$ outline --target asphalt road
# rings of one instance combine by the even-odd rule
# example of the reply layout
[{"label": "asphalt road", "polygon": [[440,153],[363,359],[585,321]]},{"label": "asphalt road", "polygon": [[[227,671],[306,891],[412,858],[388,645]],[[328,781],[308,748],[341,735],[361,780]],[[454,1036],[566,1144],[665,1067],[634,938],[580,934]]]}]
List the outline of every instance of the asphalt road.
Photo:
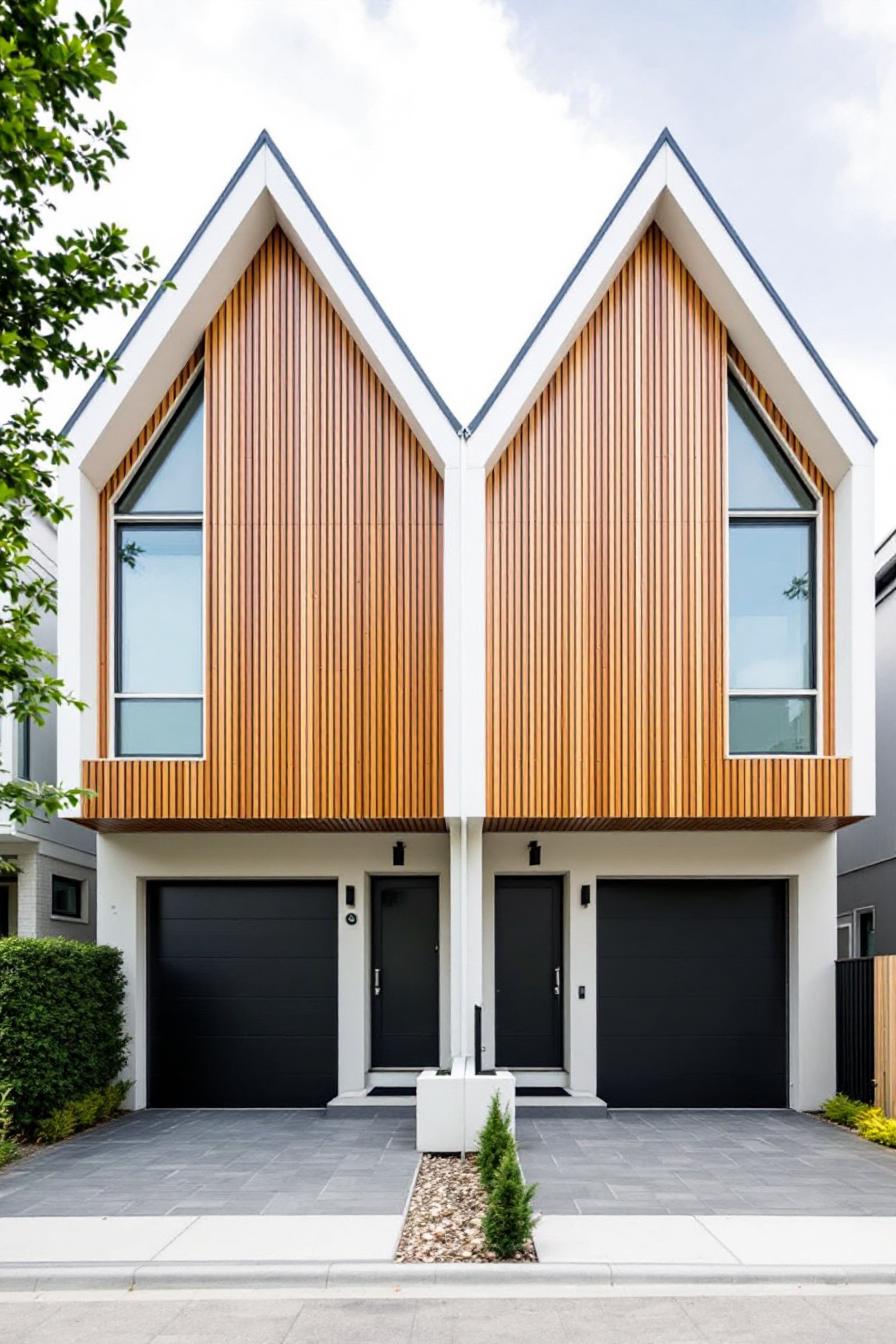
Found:
[{"label": "asphalt road", "polygon": [[71,1298],[49,1295],[36,1301],[6,1295],[0,1303],[0,1344],[30,1344],[37,1341],[70,1344],[231,1344],[428,1344],[511,1341],[515,1344],[548,1344],[564,1341],[586,1344],[690,1344],[694,1341],[770,1344],[778,1340],[793,1344],[891,1343],[896,1336],[896,1292],[875,1295],[866,1293],[753,1295],[729,1295],[511,1299],[490,1298],[304,1300],[247,1294],[210,1298],[165,1296]]}]

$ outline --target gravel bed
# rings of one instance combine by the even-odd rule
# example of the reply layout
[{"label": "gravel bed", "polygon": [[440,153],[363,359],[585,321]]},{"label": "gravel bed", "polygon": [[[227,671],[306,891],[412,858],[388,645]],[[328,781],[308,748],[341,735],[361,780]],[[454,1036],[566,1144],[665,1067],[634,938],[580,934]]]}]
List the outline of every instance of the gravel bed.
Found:
[{"label": "gravel bed", "polygon": [[[474,1157],[427,1155],[422,1158],[396,1256],[397,1262],[490,1262],[498,1259],[486,1246],[481,1227],[487,1204],[487,1197],[481,1185]],[[512,1258],[517,1262],[537,1260],[531,1241],[526,1249]]]}]

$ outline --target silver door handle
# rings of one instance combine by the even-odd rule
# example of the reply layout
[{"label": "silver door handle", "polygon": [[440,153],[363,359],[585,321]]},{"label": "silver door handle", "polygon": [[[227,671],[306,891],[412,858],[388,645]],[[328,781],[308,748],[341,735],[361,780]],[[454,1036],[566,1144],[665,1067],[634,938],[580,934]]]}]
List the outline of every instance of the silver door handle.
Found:
[{"label": "silver door handle", "polygon": [[560,986],[560,966],[554,968],[554,992],[555,996],[560,996],[561,991]]},{"label": "silver door handle", "polygon": [[380,968],[374,968],[374,993],[377,997],[381,993],[380,976]]}]

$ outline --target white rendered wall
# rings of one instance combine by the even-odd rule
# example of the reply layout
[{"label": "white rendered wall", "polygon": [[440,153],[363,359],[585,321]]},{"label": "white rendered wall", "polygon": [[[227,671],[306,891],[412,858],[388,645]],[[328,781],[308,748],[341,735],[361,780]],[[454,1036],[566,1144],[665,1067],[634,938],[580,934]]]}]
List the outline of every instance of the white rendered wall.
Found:
[{"label": "white rendered wall", "polygon": [[[146,1105],[146,882],[155,879],[336,879],[339,883],[338,920],[339,1092],[363,1090],[369,1061],[370,877],[376,875],[436,875],[440,883],[440,1029],[442,1066],[449,1062],[449,986],[451,970],[449,940],[449,843],[447,834],[375,835],[332,834],[146,833],[97,836],[97,941],[121,948],[128,982],[126,1028],[131,1040],[127,1076],[135,1082],[130,1101],[137,1109]],[[345,885],[355,886],[357,924],[346,924]],[[392,844],[398,838],[405,839],[406,854],[403,868],[392,867]]]},{"label": "white rendered wall", "polygon": [[[520,833],[484,835],[483,914],[483,1035],[485,1067],[494,1067],[494,889],[496,876],[504,874],[559,874],[565,879],[566,961],[563,983],[565,1018],[565,1062],[570,1090],[594,1095],[596,1088],[596,916],[600,878],[725,878],[748,877],[784,878],[790,881],[789,960],[790,1102],[798,1110],[814,1109],[835,1090],[836,836],[793,832]],[[543,855],[539,868],[529,867],[527,845],[538,838]],[[585,909],[580,904],[580,888],[588,884],[592,903]],[[585,986],[585,1000],[578,999],[578,986]]]}]

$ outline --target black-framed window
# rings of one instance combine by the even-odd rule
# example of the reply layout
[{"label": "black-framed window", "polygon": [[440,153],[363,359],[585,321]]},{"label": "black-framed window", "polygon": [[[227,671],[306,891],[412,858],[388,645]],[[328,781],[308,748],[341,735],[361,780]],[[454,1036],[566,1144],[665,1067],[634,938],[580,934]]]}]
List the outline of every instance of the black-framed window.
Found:
[{"label": "black-framed window", "polygon": [[728,637],[729,695],[729,749],[732,754],[790,755],[815,753],[817,728],[817,585],[816,562],[818,501],[740,382],[731,375],[728,393],[729,585]]},{"label": "black-framed window", "polygon": [[51,913],[52,917],[83,920],[83,896],[84,884],[82,880],[72,878],[64,875],[54,874],[52,878],[51,901]]},{"label": "black-framed window", "polygon": [[115,504],[115,677],[114,706],[116,753],[122,757],[193,757],[202,755],[203,715],[203,386],[200,372],[146,460]]}]

